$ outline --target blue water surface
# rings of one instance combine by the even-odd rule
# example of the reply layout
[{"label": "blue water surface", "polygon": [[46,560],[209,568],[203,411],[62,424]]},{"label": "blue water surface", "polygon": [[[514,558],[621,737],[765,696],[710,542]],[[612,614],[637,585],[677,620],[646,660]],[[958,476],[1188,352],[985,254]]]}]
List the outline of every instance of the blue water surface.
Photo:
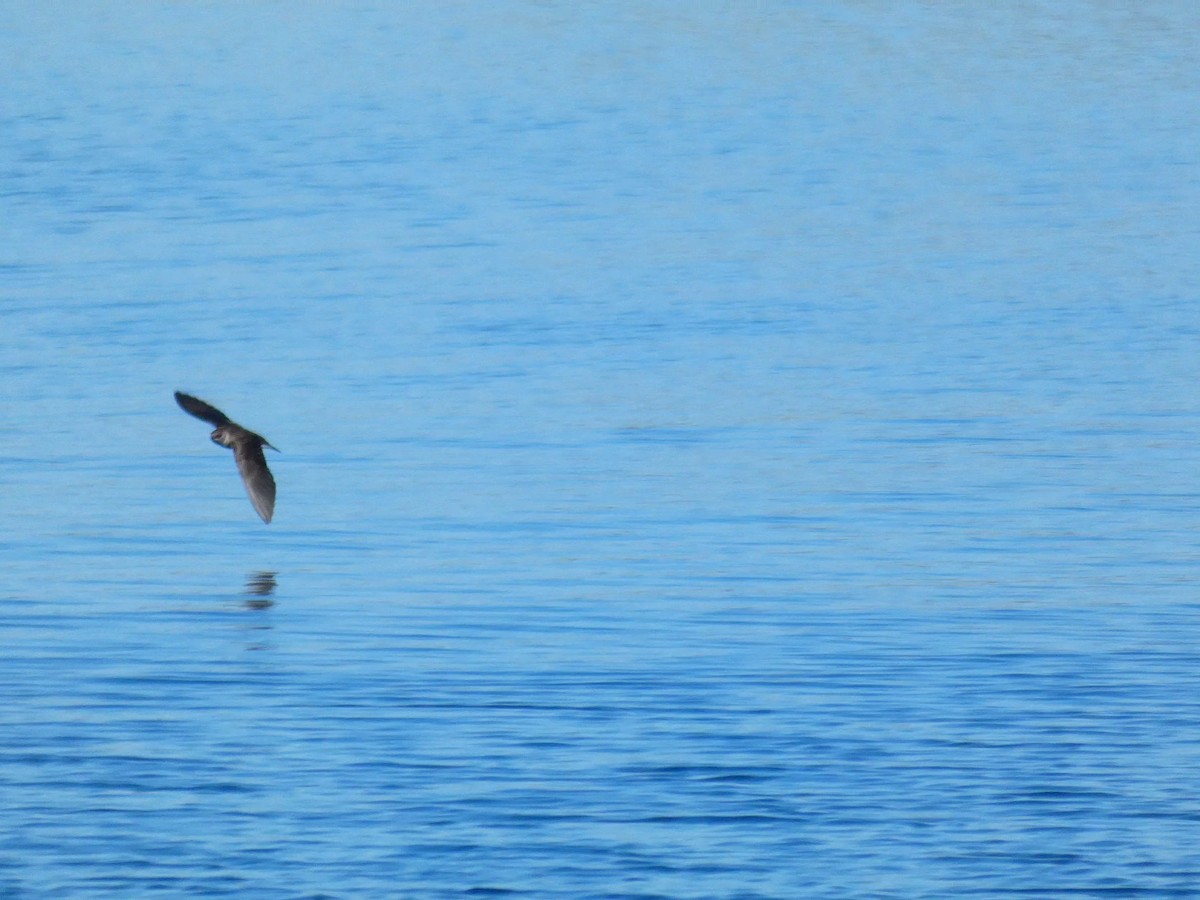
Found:
[{"label": "blue water surface", "polygon": [[[0,547],[0,897],[181,897],[864,898],[1196,896],[1200,890],[1200,450],[1200,240],[1200,9],[1173,3],[537,3],[10,4],[1,9],[0,490],[7,523]],[[269,527],[253,514],[230,456],[172,402],[176,388],[202,396],[270,440],[280,499]]]}]

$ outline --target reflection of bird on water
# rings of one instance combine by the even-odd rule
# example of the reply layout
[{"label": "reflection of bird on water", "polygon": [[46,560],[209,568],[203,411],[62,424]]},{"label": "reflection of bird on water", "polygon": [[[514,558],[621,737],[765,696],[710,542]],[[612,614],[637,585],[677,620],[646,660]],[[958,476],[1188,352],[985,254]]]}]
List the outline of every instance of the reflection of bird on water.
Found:
[{"label": "reflection of bird on water", "polygon": [[245,594],[251,598],[246,601],[246,606],[253,609],[266,609],[273,605],[274,601],[270,599],[276,588],[276,572],[263,571],[250,574],[247,579]]},{"label": "reflection of bird on water", "polygon": [[232,449],[247,492],[257,512],[265,523],[270,523],[275,503],[276,489],[275,482],[267,466],[263,446],[276,450],[265,438],[233,422],[219,410],[198,398],[176,391],[174,395],[179,406],[193,416],[217,426],[210,436],[213,442]]}]

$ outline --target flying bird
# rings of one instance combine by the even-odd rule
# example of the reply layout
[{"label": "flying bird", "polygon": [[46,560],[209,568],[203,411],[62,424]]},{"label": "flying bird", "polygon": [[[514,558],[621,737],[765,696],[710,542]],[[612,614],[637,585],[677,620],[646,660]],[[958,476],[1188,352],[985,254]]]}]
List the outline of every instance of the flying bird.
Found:
[{"label": "flying bird", "polygon": [[248,495],[256,511],[265,523],[270,523],[275,505],[276,485],[265,459],[263,447],[268,447],[279,452],[265,438],[233,422],[219,410],[202,400],[176,390],[174,397],[179,406],[190,415],[216,426],[210,437],[214,443],[232,449],[240,473]]}]

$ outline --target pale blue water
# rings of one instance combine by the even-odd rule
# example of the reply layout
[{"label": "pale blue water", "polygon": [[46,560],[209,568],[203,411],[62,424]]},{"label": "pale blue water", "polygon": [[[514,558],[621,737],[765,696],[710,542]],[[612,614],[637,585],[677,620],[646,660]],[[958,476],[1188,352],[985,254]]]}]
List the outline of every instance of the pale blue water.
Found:
[{"label": "pale blue water", "polygon": [[[0,554],[0,896],[707,898],[1175,897],[1200,895],[1199,283],[1200,14],[1185,4],[968,3],[510,4],[11,4],[1,10],[0,489],[6,520]],[[172,402],[175,388],[196,393],[271,440],[280,500],[272,526],[257,521],[227,453]]]}]

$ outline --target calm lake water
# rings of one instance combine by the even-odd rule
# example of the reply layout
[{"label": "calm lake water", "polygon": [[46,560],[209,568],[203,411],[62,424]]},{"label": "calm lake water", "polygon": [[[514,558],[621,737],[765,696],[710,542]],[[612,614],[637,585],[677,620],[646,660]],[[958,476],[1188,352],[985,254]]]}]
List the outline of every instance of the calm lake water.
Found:
[{"label": "calm lake water", "polygon": [[[861,898],[1200,896],[1200,398],[1200,166],[1200,7],[1163,3],[541,3],[8,5],[1,10],[0,221],[0,489],[7,520],[0,553],[0,897],[182,897]],[[171,400],[177,388],[205,398],[276,445],[277,518],[264,527],[245,498],[232,458]]]}]

